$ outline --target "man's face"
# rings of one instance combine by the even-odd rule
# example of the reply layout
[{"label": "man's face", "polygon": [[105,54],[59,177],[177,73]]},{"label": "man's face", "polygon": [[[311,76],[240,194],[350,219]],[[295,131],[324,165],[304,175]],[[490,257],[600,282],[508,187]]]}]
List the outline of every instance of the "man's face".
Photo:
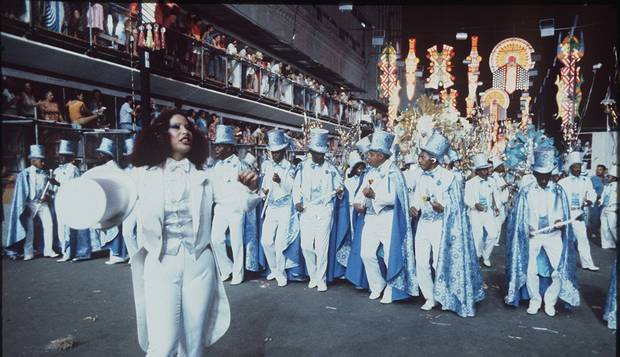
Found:
[{"label": "man's face", "polygon": [[605,167],[601,166],[597,166],[596,172],[596,176],[598,176],[602,178],[604,176],[605,172]]},{"label": "man's face", "polygon": [[505,172],[505,168],[504,165],[501,165],[497,167],[494,170],[494,171],[499,173],[502,174]]},{"label": "man's face", "polygon": [[64,164],[72,161],[73,160],[73,156],[67,155],[59,155],[58,158],[58,160],[60,164]]},{"label": "man's face", "polygon": [[489,169],[487,168],[483,168],[475,170],[476,175],[482,179],[487,179],[489,173]]},{"label": "man's face", "polygon": [[228,144],[216,144],[215,146],[214,144],[214,149],[215,159],[219,160],[223,160],[227,158],[233,154],[233,146]]},{"label": "man's face", "polygon": [[551,174],[549,173],[544,174],[536,172],[533,173],[539,186],[544,189],[545,188],[546,188],[548,184],[551,177]]},{"label": "man's face", "polygon": [[31,159],[31,164],[35,167],[39,169],[43,169],[45,167],[45,163],[43,159]]},{"label": "man's face", "polygon": [[376,151],[369,151],[368,153],[367,160],[368,164],[373,167],[378,167],[382,164],[384,163],[387,158],[384,154]]},{"label": "man's face", "polygon": [[577,163],[570,166],[570,171],[573,176],[580,176],[581,174],[581,164]]},{"label": "man's face", "polygon": [[421,151],[421,152],[418,157],[418,163],[420,167],[421,168],[425,171],[429,171],[435,168],[437,165],[436,159],[433,158],[430,154],[425,151]]},{"label": "man's face", "polygon": [[354,175],[357,176],[361,175],[364,170],[366,166],[364,163],[357,163],[352,170]]},{"label": "man's face", "polygon": [[274,162],[276,163],[280,163],[283,159],[285,155],[285,149],[284,149],[277,151],[273,151],[271,152],[271,156]]},{"label": "man's face", "polygon": [[323,153],[321,153],[310,150],[311,158],[312,156],[312,161],[317,164],[322,165],[324,161],[324,158],[325,154]]}]

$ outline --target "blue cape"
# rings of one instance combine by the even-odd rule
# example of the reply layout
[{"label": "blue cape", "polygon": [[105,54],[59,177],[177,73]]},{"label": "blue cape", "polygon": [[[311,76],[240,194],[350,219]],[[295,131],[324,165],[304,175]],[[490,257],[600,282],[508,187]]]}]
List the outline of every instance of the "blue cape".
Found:
[{"label": "blue cape", "polygon": [[[353,210],[351,217],[351,226],[352,228],[351,241],[346,243],[350,246],[349,256],[347,261],[345,277],[356,286],[360,288],[368,289],[369,287],[363,263],[361,259],[361,234],[365,219],[365,214],[363,213],[359,214]],[[359,177],[357,186],[354,193],[348,193],[350,198],[356,195],[363,183],[366,173],[365,171]]]},{"label": "blue cape", "polygon": [[608,328],[612,329],[616,329],[617,298],[617,256],[612,265],[612,269],[610,281],[606,303],[603,316],[603,319],[607,321]]},{"label": "blue cape", "polygon": [[445,205],[441,241],[438,258],[434,290],[435,300],[441,304],[443,310],[450,310],[462,317],[470,317],[475,316],[475,303],[485,299],[485,292],[482,286],[482,278],[478,261],[476,254],[469,220],[463,199],[463,191],[458,180],[453,179],[448,188],[448,200]]},{"label": "blue cape", "polygon": [[[508,219],[506,241],[506,276],[508,284],[505,300],[506,304],[518,307],[520,300],[530,298],[526,287],[529,244],[529,220],[528,195],[533,185],[529,185],[522,188],[517,195],[510,215]],[[562,230],[563,248],[558,269],[561,285],[559,298],[572,307],[579,306],[580,301],[575,272],[576,265],[575,238],[571,225],[567,225]],[[550,283],[552,269],[546,254],[542,248],[537,258],[538,274],[545,279],[541,279],[540,289],[542,295]],[[559,184],[554,184],[553,189],[556,199],[554,204],[562,206],[563,220],[570,219],[568,200],[564,191]]]}]

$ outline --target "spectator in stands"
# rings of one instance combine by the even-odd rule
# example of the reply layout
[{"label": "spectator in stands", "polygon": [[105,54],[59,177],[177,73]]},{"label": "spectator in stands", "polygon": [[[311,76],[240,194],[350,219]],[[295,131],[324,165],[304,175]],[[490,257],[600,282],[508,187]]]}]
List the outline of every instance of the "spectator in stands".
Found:
[{"label": "spectator in stands", "polygon": [[65,22],[66,29],[67,35],[77,38],[82,38],[84,31],[83,23],[80,9],[76,7],[80,4],[76,3],[70,3],[69,1],[68,5],[70,9],[69,14],[70,14]]},{"label": "spectator in stands", "polygon": [[37,102],[32,92],[32,86],[30,82],[24,82],[24,90],[20,94],[18,98],[17,105],[17,114],[28,117],[34,117],[35,113],[35,110]]},{"label": "spectator in stands", "polygon": [[57,122],[64,122],[63,116],[60,111],[58,103],[55,100],[54,95],[52,91],[47,91],[46,94],[45,99],[37,102],[37,106],[39,110],[41,118],[45,120]]},{"label": "spectator in stands", "polygon": [[199,110],[198,113],[198,117],[196,120],[196,124],[199,130],[206,135],[207,133],[208,135],[208,114],[207,112],[203,110]]},{"label": "spectator in stands", "polygon": [[133,130],[133,125],[135,121],[137,126],[138,124],[136,120],[137,115],[133,97],[129,95],[125,97],[125,103],[121,107],[119,113],[119,129]]},{"label": "spectator in stands", "polygon": [[211,49],[212,44],[214,40],[214,29],[212,25],[208,25],[206,30],[202,36],[202,42],[205,47],[205,53],[203,57],[204,61],[203,66],[207,67],[206,75],[210,78],[215,78],[215,64],[213,60],[213,52]]},{"label": "spectator in stands", "polygon": [[215,140],[216,130],[216,126],[220,123],[220,119],[214,112],[211,116],[211,123],[209,123],[208,130],[208,137],[210,141],[214,141]]},{"label": "spectator in stands", "polygon": [[192,109],[189,109],[187,113],[187,118],[192,124],[196,124],[197,116],[196,112]]},{"label": "spectator in stands", "polygon": [[90,111],[97,114],[97,119],[96,126],[100,128],[109,127],[109,123],[104,113],[106,107],[103,106],[102,94],[99,89],[94,89],[91,94],[91,98],[88,104],[88,107]]},{"label": "spectator in stands", "polygon": [[6,114],[15,115],[17,114],[17,105],[18,97],[14,93],[14,88],[13,81],[5,76],[2,76],[2,113]]},{"label": "spectator in stands", "polygon": [[97,39],[99,35],[104,29],[103,22],[104,24],[104,15],[103,6],[96,2],[89,2],[89,7],[86,15],[87,17],[87,27],[89,28],[91,36],[90,40],[92,44],[97,44]]},{"label": "spectator in stands", "polygon": [[84,101],[84,93],[80,91],[76,93],[75,99],[68,101],[66,105],[70,121],[73,127],[78,129],[92,120],[96,119],[96,115],[89,111]]}]

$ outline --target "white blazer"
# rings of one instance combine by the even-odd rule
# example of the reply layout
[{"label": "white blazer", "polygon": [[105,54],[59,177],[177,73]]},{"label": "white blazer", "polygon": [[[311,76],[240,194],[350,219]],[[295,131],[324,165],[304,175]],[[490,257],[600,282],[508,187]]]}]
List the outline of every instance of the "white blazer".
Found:
[{"label": "white blazer", "polygon": [[[146,325],[146,313],[144,299],[144,260],[148,254],[155,254],[161,259],[164,240],[162,236],[164,231],[164,184],[163,169],[158,166],[150,168],[142,167],[134,168],[130,174],[136,186],[138,198],[134,210],[137,223],[137,233],[139,245],[139,250],[131,259],[132,276],[139,343],[142,349],[146,351],[148,347],[148,337]],[[194,244],[196,259],[202,254],[214,254],[208,247],[211,237],[213,194],[212,187],[209,183],[209,176],[208,171],[198,170],[191,164],[190,171],[190,203],[195,240]],[[230,324],[230,309],[223,283],[218,279],[216,285],[209,288],[213,293],[210,306],[205,317],[204,345],[208,346],[216,342],[227,330]],[[218,269],[214,264],[213,269]]]}]

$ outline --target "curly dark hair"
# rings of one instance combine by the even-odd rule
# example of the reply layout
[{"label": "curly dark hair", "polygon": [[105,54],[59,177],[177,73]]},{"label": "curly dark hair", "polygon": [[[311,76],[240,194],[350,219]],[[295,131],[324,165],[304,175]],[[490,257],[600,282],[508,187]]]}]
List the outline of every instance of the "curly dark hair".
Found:
[{"label": "curly dark hair", "polygon": [[[170,134],[168,132],[170,120],[174,115],[180,115],[187,119],[187,117],[184,112],[178,109],[164,109],[160,115],[151,122],[151,125],[145,128],[138,134],[133,152],[130,158],[132,164],[136,167],[146,166],[150,167],[163,165],[167,158],[171,156]],[[189,130],[192,134],[192,147],[187,157],[195,166],[198,170],[202,170],[208,156],[208,143],[206,138],[195,125],[190,125]]]}]

